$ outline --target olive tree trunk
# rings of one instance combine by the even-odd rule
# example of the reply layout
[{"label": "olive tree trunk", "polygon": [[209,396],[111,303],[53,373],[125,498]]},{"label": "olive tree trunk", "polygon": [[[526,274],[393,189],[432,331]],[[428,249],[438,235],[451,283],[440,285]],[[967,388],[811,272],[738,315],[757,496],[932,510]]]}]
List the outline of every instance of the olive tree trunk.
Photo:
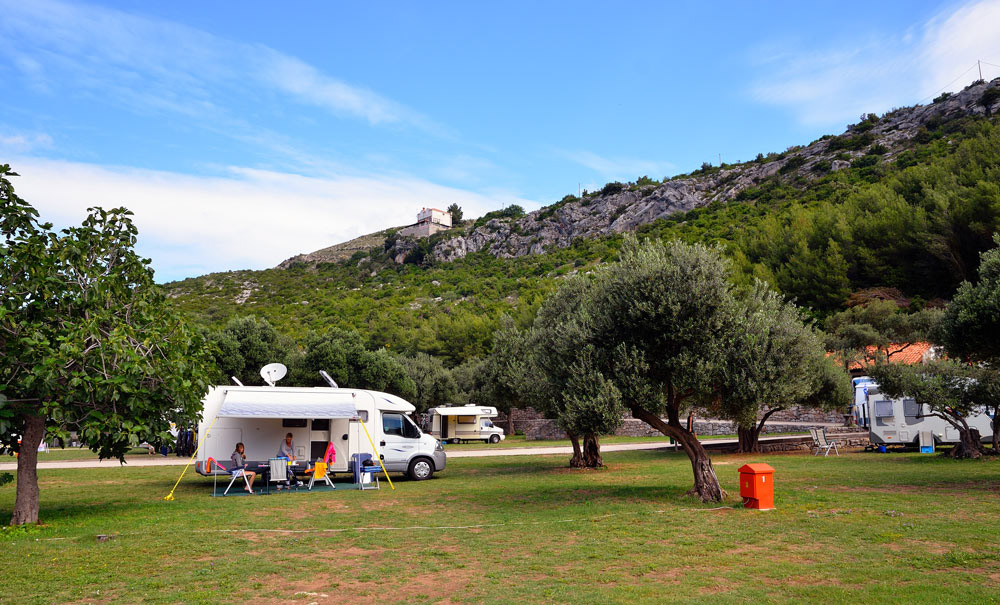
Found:
[{"label": "olive tree trunk", "polygon": [[569,462],[569,466],[573,468],[579,468],[584,466],[583,452],[582,451],[579,439],[575,434],[567,433],[573,448],[573,454]]},{"label": "olive tree trunk", "polygon": [[587,468],[598,468],[604,466],[600,448],[599,440],[597,435],[585,435],[583,441],[583,466]]},{"label": "olive tree trunk", "polygon": [[761,453],[759,437],[766,422],[772,414],[773,414],[786,408],[778,407],[772,409],[765,413],[761,419],[756,425],[749,427],[737,426],[738,445],[737,450],[738,453]]},{"label": "olive tree trunk", "polygon": [[960,440],[952,449],[949,455],[953,458],[979,458],[986,454],[985,450],[982,446],[980,433],[978,429],[972,428],[959,429],[960,436]]},{"label": "olive tree trunk", "polygon": [[692,466],[694,484],[687,494],[696,496],[704,502],[718,502],[724,499],[727,495],[720,485],[710,458],[708,454],[695,435],[680,424],[675,414],[671,415],[670,421],[666,422],[657,416],[641,408],[634,408],[630,410],[634,417],[644,421],[665,435],[672,437],[681,445],[688,456]]},{"label": "olive tree trunk", "polygon": [[45,430],[45,418],[37,415],[25,415],[24,433],[21,438],[17,463],[17,475],[16,496],[11,525],[20,525],[38,522],[39,502],[39,491],[37,475],[38,448],[44,436]]}]

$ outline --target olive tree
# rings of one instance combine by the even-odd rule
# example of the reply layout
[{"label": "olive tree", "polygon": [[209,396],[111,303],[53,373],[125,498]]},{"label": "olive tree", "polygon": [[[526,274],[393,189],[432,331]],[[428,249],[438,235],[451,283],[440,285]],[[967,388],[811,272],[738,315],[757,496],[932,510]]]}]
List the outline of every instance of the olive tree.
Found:
[{"label": "olive tree", "polygon": [[457,387],[451,371],[445,367],[442,361],[438,358],[425,353],[417,353],[414,357],[398,356],[397,359],[414,385],[414,392],[410,400],[416,407],[418,412],[422,412],[429,408],[447,404],[453,401],[457,393]]},{"label": "olive tree", "polygon": [[883,359],[887,359],[906,350],[916,342],[926,340],[933,336],[941,319],[942,313],[941,309],[924,309],[915,313],[904,312],[894,301],[874,300],[864,305],[859,305],[840,312],[828,318],[825,325],[827,334],[826,345],[828,350],[836,352],[846,372],[854,361],[868,365]]},{"label": "olive tree", "polygon": [[602,366],[602,344],[595,341],[587,308],[591,286],[585,278],[575,278],[567,281],[542,304],[525,338],[521,357],[528,379],[522,379],[526,391],[531,393],[535,406],[556,419],[569,436],[575,450],[569,465],[592,468],[602,466],[603,462],[600,452],[599,435],[612,432],[622,424],[625,409],[618,389],[605,374],[609,366]]},{"label": "olive tree", "polygon": [[[805,322],[801,310],[761,282],[757,282],[746,294],[740,297],[726,329],[731,341],[724,354],[725,358],[718,368],[714,396],[709,408],[721,417],[733,420],[736,424],[739,442],[738,451],[742,453],[759,452],[759,435],[771,415],[792,406],[803,405],[828,409],[843,408],[849,404],[851,393],[849,376],[827,357],[821,338],[811,326]],[[760,414],[766,405],[769,410]]]},{"label": "olive tree", "polygon": [[145,440],[170,440],[170,423],[195,422],[201,410],[200,400],[208,388],[211,362],[205,342],[179,319],[154,281],[148,260],[136,254],[137,231],[126,208],[90,208],[83,224],[56,232],[49,223],[39,223],[37,210],[16,195],[9,178],[17,175],[6,165],[0,166],[0,356],[0,395],[0,452],[18,452],[17,492],[11,524],[38,522],[37,448],[45,436],[66,440],[72,430],[100,457],[124,459],[125,452]]},{"label": "olive tree", "polygon": [[501,326],[493,333],[493,344],[490,354],[486,356],[478,366],[478,377],[473,384],[476,389],[475,393],[482,403],[489,403],[508,414],[508,435],[514,435],[513,409],[527,406],[532,404],[539,405],[538,409],[544,411],[540,405],[532,399],[533,386],[536,382],[537,368],[530,358],[526,332],[519,329],[508,315],[501,318]]},{"label": "olive tree", "polygon": [[604,353],[603,365],[622,393],[624,403],[633,415],[680,443],[691,462],[694,478],[692,493],[704,501],[719,501],[725,497],[708,454],[695,435],[681,423],[681,416],[691,404],[711,402],[714,385],[732,340],[728,330],[737,307],[732,287],[727,279],[727,267],[719,251],[702,245],[689,245],[679,242],[639,244],[635,237],[627,237],[618,261],[599,270],[587,299],[588,316],[591,323],[591,339]]}]

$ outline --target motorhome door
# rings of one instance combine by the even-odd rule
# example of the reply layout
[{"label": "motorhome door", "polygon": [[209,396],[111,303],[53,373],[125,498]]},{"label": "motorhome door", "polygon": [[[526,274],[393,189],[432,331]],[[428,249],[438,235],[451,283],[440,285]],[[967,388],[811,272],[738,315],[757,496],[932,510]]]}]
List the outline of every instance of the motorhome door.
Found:
[{"label": "motorhome door", "polygon": [[381,413],[382,417],[382,439],[379,445],[386,467],[392,470],[405,470],[405,466],[416,449],[419,442],[420,433],[409,419],[405,418],[403,413],[386,411]]}]

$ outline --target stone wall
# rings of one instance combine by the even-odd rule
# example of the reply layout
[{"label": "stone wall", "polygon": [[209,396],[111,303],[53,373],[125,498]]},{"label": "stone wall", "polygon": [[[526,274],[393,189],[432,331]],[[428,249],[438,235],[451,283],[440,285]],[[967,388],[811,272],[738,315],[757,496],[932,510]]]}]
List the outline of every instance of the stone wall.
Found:
[{"label": "stone wall", "polygon": [[[555,420],[547,419],[536,419],[517,422],[517,429],[524,432],[526,440],[539,440],[566,439],[566,434],[558,426]],[[736,435],[736,426],[733,422],[714,420],[696,420],[694,424],[694,432],[699,435],[713,436],[718,435]],[[627,417],[622,425],[614,434],[618,436],[640,437],[661,436],[660,432],[641,420]],[[805,432],[810,426],[799,424],[787,424],[769,421],[762,430],[762,434]]]},{"label": "stone wall", "polygon": [[[827,411],[806,407],[794,406],[774,413],[768,418],[768,422],[792,422],[829,423],[843,424],[845,420],[845,411]],[[695,418],[710,418],[711,414],[701,408],[695,408],[694,412]],[[758,421],[770,408],[765,406],[758,414]]]},{"label": "stone wall", "polygon": [[[827,436],[832,441],[837,441],[839,451],[866,447],[870,445],[869,433],[866,431],[846,428],[842,430],[827,430]],[[813,451],[813,445],[810,437],[804,436],[801,441],[774,443],[761,443],[761,449],[763,453],[787,451]]]}]

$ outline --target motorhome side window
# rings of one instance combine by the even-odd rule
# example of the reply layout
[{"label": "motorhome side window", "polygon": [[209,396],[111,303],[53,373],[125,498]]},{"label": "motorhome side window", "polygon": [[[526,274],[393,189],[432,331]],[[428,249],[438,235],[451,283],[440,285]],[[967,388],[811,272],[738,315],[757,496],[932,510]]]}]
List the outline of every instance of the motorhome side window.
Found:
[{"label": "motorhome side window", "polygon": [[894,416],[891,400],[875,400],[875,417],[890,417]]},{"label": "motorhome side window", "polygon": [[458,416],[457,418],[459,424],[475,424],[476,420],[476,416]]}]

